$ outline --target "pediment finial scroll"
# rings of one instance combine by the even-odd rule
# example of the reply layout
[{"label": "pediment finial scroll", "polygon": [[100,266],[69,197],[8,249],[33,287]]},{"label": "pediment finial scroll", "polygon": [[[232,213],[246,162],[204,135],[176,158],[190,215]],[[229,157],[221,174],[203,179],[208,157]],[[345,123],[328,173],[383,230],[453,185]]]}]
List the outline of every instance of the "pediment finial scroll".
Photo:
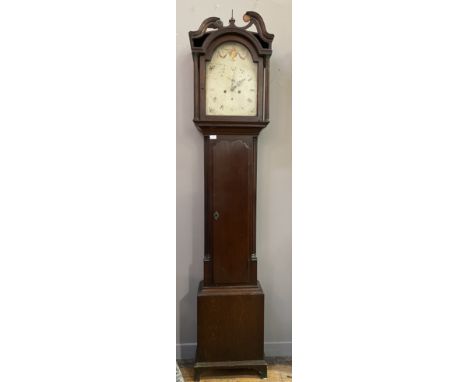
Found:
[{"label": "pediment finial scroll", "polygon": [[[237,30],[247,33],[254,37],[259,43],[262,49],[271,50],[271,47],[274,35],[268,32],[261,16],[257,12],[251,11],[246,12],[243,17],[243,21],[247,23],[245,26],[236,26],[232,11],[228,26],[227,24],[225,27],[219,17],[209,17],[202,22],[198,30],[189,32],[192,48],[194,51],[201,50],[204,42],[208,37],[212,33],[220,34],[227,33]],[[252,26],[255,26],[257,32],[247,30]],[[208,29],[214,29],[217,31],[208,31]]]},{"label": "pediment finial scroll", "polygon": [[274,35],[270,33],[266,30],[266,27],[262,17],[256,12],[252,11],[247,11],[243,17],[244,22],[249,23],[241,29],[246,29],[250,28],[254,24],[260,37],[267,42],[271,43],[274,37]]},{"label": "pediment finial scroll", "polygon": [[188,32],[195,38],[196,38],[204,34],[207,30],[208,29],[219,29],[223,28],[223,23],[220,19],[219,17],[209,17],[203,21],[197,31]]}]

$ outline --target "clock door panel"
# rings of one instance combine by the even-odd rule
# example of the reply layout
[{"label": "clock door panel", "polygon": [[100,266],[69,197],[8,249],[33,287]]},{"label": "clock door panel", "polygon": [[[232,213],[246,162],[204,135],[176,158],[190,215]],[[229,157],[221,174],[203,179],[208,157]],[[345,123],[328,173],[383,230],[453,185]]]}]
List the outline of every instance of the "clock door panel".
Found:
[{"label": "clock door panel", "polygon": [[212,168],[212,198],[211,203],[213,275],[214,284],[226,284],[249,283],[249,272],[251,241],[251,227],[252,221],[250,197],[252,187],[253,161],[252,137],[218,136],[217,140],[210,140]]}]

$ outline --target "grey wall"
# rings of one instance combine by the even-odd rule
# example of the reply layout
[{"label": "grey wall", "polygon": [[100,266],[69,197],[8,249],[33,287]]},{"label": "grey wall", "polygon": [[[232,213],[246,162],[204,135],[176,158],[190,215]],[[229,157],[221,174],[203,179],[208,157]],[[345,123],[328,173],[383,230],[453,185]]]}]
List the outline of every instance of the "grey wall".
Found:
[{"label": "grey wall", "polygon": [[177,179],[177,358],[189,358],[194,356],[196,337],[196,296],[198,284],[202,278],[203,240],[203,143],[202,136],[192,123],[193,113],[193,66],[188,35],[188,31],[197,29],[204,19],[211,16],[218,16],[227,25],[233,7],[237,25],[243,25],[242,16],[248,10],[256,11],[263,17],[269,32],[275,34],[271,63],[270,124],[260,134],[258,143],[257,232],[258,277],[262,284],[266,297],[265,320],[265,355],[291,355],[291,191],[291,5],[289,0],[257,0],[215,1],[177,0],[177,7]]}]

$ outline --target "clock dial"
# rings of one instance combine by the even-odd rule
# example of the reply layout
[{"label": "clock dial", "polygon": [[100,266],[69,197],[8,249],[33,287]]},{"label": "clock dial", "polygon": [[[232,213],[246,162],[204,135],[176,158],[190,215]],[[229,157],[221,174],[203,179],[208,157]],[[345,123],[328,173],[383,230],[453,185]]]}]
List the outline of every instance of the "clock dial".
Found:
[{"label": "clock dial", "polygon": [[244,45],[234,42],[226,42],[217,47],[213,54],[211,61],[206,61],[206,115],[233,116],[255,116],[257,113],[257,63],[254,62],[249,51]]}]

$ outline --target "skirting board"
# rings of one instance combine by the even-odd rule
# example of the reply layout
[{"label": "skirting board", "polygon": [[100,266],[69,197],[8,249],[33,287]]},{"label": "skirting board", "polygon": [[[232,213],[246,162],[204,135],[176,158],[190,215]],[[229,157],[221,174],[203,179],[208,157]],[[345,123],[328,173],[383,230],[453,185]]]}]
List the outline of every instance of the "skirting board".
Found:
[{"label": "skirting board", "polygon": [[[264,345],[265,357],[292,357],[292,342],[265,342]],[[194,359],[196,350],[196,343],[183,343],[181,344],[176,344],[176,355],[177,359]]]}]

